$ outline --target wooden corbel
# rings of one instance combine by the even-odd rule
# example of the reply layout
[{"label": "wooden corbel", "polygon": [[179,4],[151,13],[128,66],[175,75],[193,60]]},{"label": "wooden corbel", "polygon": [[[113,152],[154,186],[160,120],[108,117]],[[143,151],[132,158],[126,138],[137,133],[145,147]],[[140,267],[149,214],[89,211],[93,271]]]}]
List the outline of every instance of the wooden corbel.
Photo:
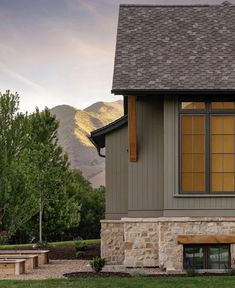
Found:
[{"label": "wooden corbel", "polygon": [[129,145],[129,161],[132,162],[136,162],[138,158],[137,149],[137,123],[136,98],[138,97],[134,96],[128,96],[128,125]]}]

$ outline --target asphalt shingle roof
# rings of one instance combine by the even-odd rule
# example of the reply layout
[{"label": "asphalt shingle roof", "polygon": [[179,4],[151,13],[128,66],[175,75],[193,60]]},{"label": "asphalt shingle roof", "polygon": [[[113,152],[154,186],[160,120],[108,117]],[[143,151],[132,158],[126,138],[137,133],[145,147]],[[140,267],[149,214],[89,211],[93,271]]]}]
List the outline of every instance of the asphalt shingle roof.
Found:
[{"label": "asphalt shingle roof", "polygon": [[116,50],[112,91],[117,94],[130,90],[216,90],[231,90],[235,89],[235,6],[227,2],[220,5],[175,6],[135,5],[120,5]]}]

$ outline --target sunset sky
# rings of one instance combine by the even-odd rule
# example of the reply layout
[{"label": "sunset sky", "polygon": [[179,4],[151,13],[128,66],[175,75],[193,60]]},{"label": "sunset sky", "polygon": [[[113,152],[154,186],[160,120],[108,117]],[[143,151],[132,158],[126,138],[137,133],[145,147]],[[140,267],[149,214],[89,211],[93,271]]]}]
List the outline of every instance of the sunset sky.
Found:
[{"label": "sunset sky", "polygon": [[[22,111],[28,110],[32,112],[37,105],[40,109],[46,106],[50,108],[57,105],[66,104],[79,108],[83,108],[97,101],[112,101],[119,98],[111,95],[111,90],[118,11],[119,3],[154,4],[165,4],[220,3],[224,1],[210,0],[205,1],[195,0],[166,0],[162,1],[152,0],[71,0],[0,0],[0,17],[1,21],[0,30],[1,39],[0,44],[0,91],[3,92],[7,89],[20,94]],[[229,1],[235,4],[235,0]]]}]

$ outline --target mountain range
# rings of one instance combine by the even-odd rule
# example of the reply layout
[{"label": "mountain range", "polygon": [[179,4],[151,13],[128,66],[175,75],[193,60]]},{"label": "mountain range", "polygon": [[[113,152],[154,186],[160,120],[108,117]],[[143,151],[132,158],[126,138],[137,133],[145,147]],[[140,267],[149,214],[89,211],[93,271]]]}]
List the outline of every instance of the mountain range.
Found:
[{"label": "mountain range", "polygon": [[105,185],[105,159],[98,156],[96,149],[87,137],[91,131],[95,130],[112,122],[123,115],[123,104],[122,99],[114,102],[97,102],[88,107],[83,110],[80,110],[67,105],[63,105],[57,106],[51,109],[51,113],[55,115],[59,123],[58,135],[59,143],[68,155],[70,163],[70,167],[73,169],[80,169],[82,172],[85,178],[89,180],[93,187],[98,187],[101,185]]}]

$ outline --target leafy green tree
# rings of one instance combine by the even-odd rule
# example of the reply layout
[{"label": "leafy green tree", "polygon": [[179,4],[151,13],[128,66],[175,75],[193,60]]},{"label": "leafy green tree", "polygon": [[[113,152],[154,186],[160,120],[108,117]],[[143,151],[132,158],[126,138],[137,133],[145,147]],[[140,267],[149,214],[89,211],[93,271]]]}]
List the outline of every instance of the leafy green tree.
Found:
[{"label": "leafy green tree", "polygon": [[[37,189],[38,208],[39,212],[39,241],[42,241],[42,231],[44,231],[44,239],[50,237],[50,235],[70,227],[79,223],[80,217],[79,211],[80,209],[79,203],[75,199],[77,194],[78,186],[69,170],[69,164],[67,155],[63,153],[62,147],[58,144],[57,130],[59,124],[54,115],[50,115],[50,111],[47,107],[42,113],[37,108],[35,113],[31,115],[31,140],[32,161],[34,164],[34,170],[38,172],[35,178],[35,182]],[[32,224],[32,220],[28,223]],[[45,224],[43,229],[43,223]]]},{"label": "leafy green tree", "polygon": [[105,213],[105,188],[102,186],[96,189],[92,188],[91,184],[84,178],[81,171],[75,169],[73,172],[76,178],[79,185],[79,192],[77,197],[77,201],[81,204],[81,208],[80,215],[81,219],[79,225],[79,226],[76,230],[78,235],[85,239],[94,239],[100,237],[100,219],[104,219]]},{"label": "leafy green tree", "polygon": [[[38,236],[38,230],[40,231],[38,240],[42,240],[42,230],[45,240],[53,240],[64,239],[70,235],[76,236],[80,235],[84,238],[98,238],[100,230],[100,221],[104,216],[104,187],[97,189],[93,189],[90,184],[82,175],[80,171],[70,171],[68,159],[58,144],[57,131],[59,124],[55,117],[51,115],[48,108],[41,112],[38,109],[31,115],[24,114],[19,112],[19,96],[16,94],[12,95],[8,90],[5,94],[0,94],[0,241],[5,238],[20,234],[29,239]],[[81,221],[79,227],[80,215],[81,208]],[[40,230],[38,227],[40,222]]]},{"label": "leafy green tree", "polygon": [[1,235],[7,238],[14,234],[16,230],[24,225],[35,213],[37,208],[36,201],[36,192],[33,183],[34,176],[32,172],[32,165],[29,153],[31,139],[30,138],[30,122],[28,116],[19,112],[19,98],[18,94],[12,94],[7,90],[5,94],[0,94],[0,235]]}]

